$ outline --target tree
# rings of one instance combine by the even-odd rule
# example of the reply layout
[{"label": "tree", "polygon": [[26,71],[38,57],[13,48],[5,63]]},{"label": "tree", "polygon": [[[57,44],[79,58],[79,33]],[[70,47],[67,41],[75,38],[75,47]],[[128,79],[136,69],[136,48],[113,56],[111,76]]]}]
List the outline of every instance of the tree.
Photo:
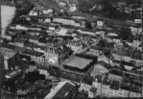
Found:
[{"label": "tree", "polygon": [[90,2],[87,0],[80,0],[78,6],[79,6],[79,10],[83,12],[87,12],[85,13],[89,12],[89,9],[93,7],[91,6],[94,6],[95,2],[95,0],[90,0]]},{"label": "tree", "polygon": [[88,21],[87,20],[85,24],[87,29],[93,29],[91,23]]},{"label": "tree", "polygon": [[34,6],[33,3],[29,0],[14,0],[16,8],[16,16],[24,15],[29,13],[30,9],[31,11]]},{"label": "tree", "polygon": [[134,37],[133,36],[130,29],[129,28],[125,28],[123,27],[119,30],[120,34],[119,32],[119,37],[123,40],[132,41]]},{"label": "tree", "polygon": [[104,55],[108,57],[109,59],[111,55],[111,49],[109,48],[104,48],[103,51]]},{"label": "tree", "polygon": [[79,3],[79,9],[80,11],[85,13],[89,13],[93,15],[97,15],[97,14],[107,17],[117,19],[124,20],[128,18],[130,16],[124,12],[122,12],[116,9],[116,7],[113,7],[112,2],[114,1],[108,0],[80,0]]}]

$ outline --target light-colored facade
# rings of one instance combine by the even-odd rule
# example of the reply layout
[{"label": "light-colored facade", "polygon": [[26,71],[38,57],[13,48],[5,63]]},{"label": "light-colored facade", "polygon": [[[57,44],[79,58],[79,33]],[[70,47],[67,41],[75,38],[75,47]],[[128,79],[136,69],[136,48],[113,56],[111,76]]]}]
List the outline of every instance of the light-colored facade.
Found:
[{"label": "light-colored facade", "polygon": [[1,36],[8,39],[10,39],[12,38],[6,35],[5,34],[6,29],[10,23],[11,23],[13,18],[14,18],[16,10],[17,9],[13,6],[4,5],[0,5],[0,8],[1,12],[0,10],[1,14]]}]

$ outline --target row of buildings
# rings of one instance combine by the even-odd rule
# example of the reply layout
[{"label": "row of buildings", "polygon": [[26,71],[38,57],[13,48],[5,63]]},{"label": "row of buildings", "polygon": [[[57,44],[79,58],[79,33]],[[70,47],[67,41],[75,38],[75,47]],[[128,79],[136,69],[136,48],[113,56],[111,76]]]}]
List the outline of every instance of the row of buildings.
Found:
[{"label": "row of buildings", "polygon": [[[81,93],[83,91],[90,97],[104,96],[107,97],[141,97],[142,93],[142,58],[132,57],[125,53],[124,47],[129,49],[127,50],[131,50],[131,48],[139,48],[135,51],[143,51],[138,46],[128,46],[133,44],[133,41],[124,40],[119,36],[120,32],[111,27],[107,25],[107,23],[100,19],[92,22],[88,21],[85,16],[84,18],[79,16],[65,17],[57,17],[58,14],[50,9],[48,9],[46,15],[41,14],[37,14],[22,16],[17,17],[17,22],[9,25],[5,35],[9,37],[10,39],[3,38],[1,45],[0,51],[4,57],[4,71],[6,71],[6,74],[10,72],[10,74],[20,69],[25,74],[29,68],[33,67],[39,70],[43,70],[44,76],[46,71],[48,71],[49,75],[47,78],[51,77],[62,80],[67,80],[73,82],[82,87]],[[59,89],[68,83],[62,82],[55,88],[59,88],[51,91],[51,93],[47,92],[48,95],[44,99],[53,99],[53,97],[59,97],[55,94],[62,91]],[[62,97],[69,95],[69,89],[66,89],[67,93],[62,94]],[[39,75],[34,72],[27,75]],[[93,92],[89,89],[95,89]],[[34,13],[37,13],[34,9]],[[39,78],[43,80],[43,77]],[[28,86],[30,81],[28,80]],[[128,94],[124,94],[125,91]],[[30,79],[32,78],[25,78]],[[13,76],[10,77],[13,78]]]}]

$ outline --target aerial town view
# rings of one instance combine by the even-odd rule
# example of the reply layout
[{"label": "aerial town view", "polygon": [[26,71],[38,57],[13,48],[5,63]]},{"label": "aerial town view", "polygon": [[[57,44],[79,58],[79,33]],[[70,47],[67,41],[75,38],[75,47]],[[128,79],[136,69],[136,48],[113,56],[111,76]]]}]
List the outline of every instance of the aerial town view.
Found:
[{"label": "aerial town view", "polygon": [[143,26],[142,22],[143,18],[143,0],[0,0],[0,99],[81,99],[96,98],[94,99],[103,98],[132,98],[134,97],[142,99],[143,95]]}]

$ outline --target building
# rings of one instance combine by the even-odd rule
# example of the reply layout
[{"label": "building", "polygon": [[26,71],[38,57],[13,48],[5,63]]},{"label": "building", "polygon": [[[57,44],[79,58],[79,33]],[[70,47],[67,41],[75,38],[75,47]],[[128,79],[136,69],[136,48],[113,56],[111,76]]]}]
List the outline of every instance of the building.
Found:
[{"label": "building", "polygon": [[51,91],[47,96],[46,95],[44,99],[58,99],[56,98],[60,99],[67,98],[71,98],[75,96],[75,85],[70,82],[65,81],[63,82],[59,82],[57,86],[52,90]]},{"label": "building", "polygon": [[77,39],[78,40],[72,40],[67,43],[67,46],[73,50],[75,52],[77,52],[83,48],[83,45],[81,40]]},{"label": "building", "polygon": [[44,65],[45,61],[45,58],[44,53],[39,52],[27,49],[22,53],[27,56],[32,60],[30,61],[33,61],[37,63],[35,64]]},{"label": "building", "polygon": [[91,59],[93,58],[88,58],[76,56],[72,56],[64,62],[61,68],[61,77],[72,80],[78,82],[84,82],[88,84],[91,84],[92,80],[92,77],[91,79],[90,74],[93,69],[94,65],[96,62],[96,60]]},{"label": "building", "polygon": [[10,49],[4,48],[0,48],[0,51],[4,57],[4,69],[8,71],[10,70],[14,70],[14,68],[16,61],[17,53],[14,51]]},{"label": "building", "polygon": [[123,80],[123,77],[112,73],[109,73],[108,78],[110,81],[110,88],[117,89],[119,89]]},{"label": "building", "polygon": [[109,71],[107,68],[107,65],[109,65],[104,62],[97,62],[94,66],[94,68],[92,72],[91,71],[91,76],[94,77],[98,76],[99,75],[107,74]]},{"label": "building", "polygon": [[104,21],[102,20],[97,20],[97,24],[96,22],[97,28],[102,29],[104,26]]},{"label": "building", "polygon": [[91,48],[86,51],[82,53],[82,55],[89,56],[95,58],[96,58],[102,54],[102,51],[95,48]]},{"label": "building", "polygon": [[60,24],[66,25],[78,27],[80,27],[80,24],[76,22],[74,21],[76,20],[71,19],[59,18],[55,18],[54,17],[53,22],[58,23],[62,23]]},{"label": "building", "polygon": [[48,47],[47,45],[45,56],[46,60],[49,64],[56,65],[61,64],[61,62],[67,58],[72,52],[71,49],[62,44],[55,44],[57,45],[53,44],[48,44]]},{"label": "building", "polygon": [[85,72],[91,67],[89,66],[93,66],[91,65],[92,61],[91,59],[87,59],[75,56],[76,57],[72,57],[72,59],[64,63],[64,68],[67,69],[75,71]]},{"label": "building", "polygon": [[141,95],[142,91],[142,85],[143,87],[142,80],[143,79],[142,75],[130,72],[124,72],[125,78],[123,81],[123,83],[121,87],[124,88],[129,88],[125,90],[128,90],[132,92],[140,93]]}]

